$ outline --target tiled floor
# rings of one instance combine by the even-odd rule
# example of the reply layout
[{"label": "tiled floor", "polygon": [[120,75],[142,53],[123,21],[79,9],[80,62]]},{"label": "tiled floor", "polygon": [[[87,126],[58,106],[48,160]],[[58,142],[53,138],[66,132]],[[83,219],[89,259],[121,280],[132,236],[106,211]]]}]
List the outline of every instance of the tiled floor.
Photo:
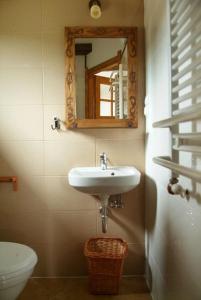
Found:
[{"label": "tiled floor", "polygon": [[121,283],[120,294],[115,296],[97,296],[89,294],[87,287],[87,278],[78,278],[74,279],[70,278],[56,278],[52,279],[40,278],[31,279],[25,289],[21,295],[18,300],[80,300],[91,300],[95,299],[102,300],[110,299],[121,300],[151,300],[148,289],[147,288],[144,279],[139,277],[131,278],[124,278]]}]

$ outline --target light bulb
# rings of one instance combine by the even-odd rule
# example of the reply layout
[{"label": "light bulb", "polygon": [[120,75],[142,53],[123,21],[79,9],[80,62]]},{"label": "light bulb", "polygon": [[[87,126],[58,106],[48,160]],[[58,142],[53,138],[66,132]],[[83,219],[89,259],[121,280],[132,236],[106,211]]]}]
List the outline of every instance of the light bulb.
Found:
[{"label": "light bulb", "polygon": [[90,12],[90,14],[92,18],[97,19],[101,17],[101,8],[100,1],[96,0],[91,0],[89,4]]}]

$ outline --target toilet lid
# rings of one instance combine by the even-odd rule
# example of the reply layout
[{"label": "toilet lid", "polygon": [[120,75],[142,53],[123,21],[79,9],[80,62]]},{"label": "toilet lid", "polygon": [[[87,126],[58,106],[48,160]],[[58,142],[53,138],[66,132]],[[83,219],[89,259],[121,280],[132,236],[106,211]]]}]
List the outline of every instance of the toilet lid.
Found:
[{"label": "toilet lid", "polygon": [[35,265],[37,261],[37,256],[36,254],[30,247],[16,243],[4,242],[0,242],[0,275],[3,275],[17,271],[26,267],[29,265]]}]

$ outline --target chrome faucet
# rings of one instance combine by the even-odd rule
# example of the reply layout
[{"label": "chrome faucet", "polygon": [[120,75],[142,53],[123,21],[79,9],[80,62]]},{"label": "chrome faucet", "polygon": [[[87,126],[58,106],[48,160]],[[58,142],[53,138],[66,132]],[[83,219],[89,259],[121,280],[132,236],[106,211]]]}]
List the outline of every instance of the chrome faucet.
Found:
[{"label": "chrome faucet", "polygon": [[104,152],[100,154],[100,166],[102,170],[106,170],[107,168],[107,159],[106,152],[105,154]]}]

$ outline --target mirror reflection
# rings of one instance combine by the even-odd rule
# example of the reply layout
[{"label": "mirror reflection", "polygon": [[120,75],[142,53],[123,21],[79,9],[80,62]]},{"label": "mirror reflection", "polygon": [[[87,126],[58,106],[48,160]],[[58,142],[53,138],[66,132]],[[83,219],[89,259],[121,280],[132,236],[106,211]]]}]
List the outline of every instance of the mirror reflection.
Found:
[{"label": "mirror reflection", "polygon": [[127,38],[77,38],[75,41],[75,55],[76,59],[75,63],[76,73],[76,95],[77,119],[101,119],[105,118],[110,119],[127,119],[128,115],[127,111],[128,87],[128,77],[127,48]]}]

